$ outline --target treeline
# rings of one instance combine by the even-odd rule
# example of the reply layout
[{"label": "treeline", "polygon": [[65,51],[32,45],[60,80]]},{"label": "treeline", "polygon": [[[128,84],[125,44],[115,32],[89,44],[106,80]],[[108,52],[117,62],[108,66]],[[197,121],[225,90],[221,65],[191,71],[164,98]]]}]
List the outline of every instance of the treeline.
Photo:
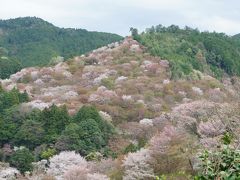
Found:
[{"label": "treeline", "polygon": [[52,57],[61,56],[67,59],[74,56],[82,54],[97,48],[113,42],[121,40],[121,36],[115,34],[96,32],[90,32],[86,30],[82,29],[70,29],[59,28],[39,18],[33,17],[27,17],[23,18],[19,18],[7,20],[0,20],[0,47],[5,47],[8,51],[8,57],[19,59],[23,67],[36,66],[40,66],[48,64]]},{"label": "treeline", "polygon": [[81,155],[86,156],[92,153],[99,152],[105,156],[111,156],[114,154],[107,148],[108,140],[114,131],[113,125],[101,118],[96,108],[92,106],[83,106],[75,116],[69,116],[66,106],[58,107],[54,105],[41,111],[36,109],[31,111],[19,105],[21,103],[28,101],[28,96],[26,92],[22,93],[15,89],[14,89],[9,92],[4,91],[1,87],[0,96],[0,161],[9,162],[13,166],[18,168],[21,172],[28,171],[32,169],[31,163],[34,161],[38,161],[42,159],[47,159],[58,152],[66,150],[78,151]]},{"label": "treeline", "polygon": [[147,47],[151,54],[165,58],[169,60],[171,64],[172,70],[172,76],[173,78],[185,76],[190,74],[194,69],[211,74],[218,78],[222,77],[224,73],[231,75],[240,75],[240,45],[238,37],[230,37],[223,33],[209,32],[201,32],[197,29],[193,29],[189,27],[182,29],[177,26],[173,25],[166,27],[161,25],[157,25],[147,29],[139,35],[137,29],[133,28],[131,29],[133,37],[141,43]]}]

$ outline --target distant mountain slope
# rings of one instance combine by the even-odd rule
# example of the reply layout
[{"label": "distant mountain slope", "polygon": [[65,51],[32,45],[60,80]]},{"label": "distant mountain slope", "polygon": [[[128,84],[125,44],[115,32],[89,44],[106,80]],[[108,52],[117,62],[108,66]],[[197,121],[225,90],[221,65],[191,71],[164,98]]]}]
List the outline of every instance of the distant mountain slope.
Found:
[{"label": "distant mountain slope", "polygon": [[59,28],[39,18],[33,17],[26,17],[22,18],[19,18],[7,20],[0,20],[0,46],[8,50],[8,56],[19,59],[23,66],[24,67],[34,66],[39,65],[44,65],[48,64],[51,58],[55,56],[62,56],[66,59],[73,56],[82,54],[107,44],[117,41],[119,41],[122,37],[118,35],[114,34],[98,32],[90,32],[86,30],[82,29],[69,29]]},{"label": "distant mountain slope", "polygon": [[233,38],[236,39],[240,40],[240,33],[235,35],[234,34]]},{"label": "distant mountain slope", "polygon": [[9,77],[10,75],[15,73],[20,70],[21,70],[22,66],[20,62],[18,62],[20,61],[14,58],[9,58],[7,54],[8,54],[7,50],[3,48],[0,47],[0,79],[4,79]]},{"label": "distant mountain slope", "polygon": [[233,36],[232,35],[232,39],[235,41],[236,45],[237,43],[239,48],[240,46],[240,33],[238,34],[237,34]]},{"label": "distant mountain slope", "polygon": [[173,25],[168,27],[163,27],[162,25],[158,25],[158,26],[147,29],[146,31],[138,35],[137,30],[133,28],[132,31],[134,38],[147,47],[151,53],[153,55],[168,59],[171,63],[172,69],[172,77],[181,77],[187,75],[191,73],[193,69],[199,70],[207,73],[216,77],[221,77],[225,72],[229,75],[240,75],[240,44],[238,40],[236,40],[237,36],[233,37],[227,36],[226,34],[213,32],[214,33],[206,32],[201,32],[196,29],[194,29],[187,27],[185,29],[181,29],[177,26]]}]

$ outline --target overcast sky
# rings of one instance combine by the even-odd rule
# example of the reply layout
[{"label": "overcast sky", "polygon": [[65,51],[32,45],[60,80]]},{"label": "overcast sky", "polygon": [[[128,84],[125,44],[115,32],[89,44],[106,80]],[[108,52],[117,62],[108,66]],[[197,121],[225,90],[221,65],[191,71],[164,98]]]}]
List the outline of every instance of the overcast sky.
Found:
[{"label": "overcast sky", "polygon": [[28,16],[36,16],[48,21],[59,27],[83,28],[88,30],[110,32],[117,33],[125,36],[129,34],[129,27],[135,27],[142,30],[153,25],[163,24],[164,26],[174,24],[184,27],[185,25],[202,30],[207,30],[211,31],[224,32],[230,35],[240,33],[240,0],[0,0],[0,19],[4,19]]}]

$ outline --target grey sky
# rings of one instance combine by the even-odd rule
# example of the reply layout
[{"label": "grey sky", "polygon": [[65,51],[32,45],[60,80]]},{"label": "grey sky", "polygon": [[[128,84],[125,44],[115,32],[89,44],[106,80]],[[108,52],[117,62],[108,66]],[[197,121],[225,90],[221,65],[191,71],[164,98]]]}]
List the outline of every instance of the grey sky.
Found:
[{"label": "grey sky", "polygon": [[182,27],[186,25],[203,30],[222,32],[232,35],[240,32],[240,1],[236,0],[116,0],[118,1],[112,0],[1,0],[0,5],[0,19],[4,19],[28,16],[36,16],[48,21],[59,27],[64,27],[83,28],[88,30],[92,30],[117,33],[123,35],[129,35],[129,27],[135,27],[143,30],[148,27],[159,24],[168,25],[175,24]]}]

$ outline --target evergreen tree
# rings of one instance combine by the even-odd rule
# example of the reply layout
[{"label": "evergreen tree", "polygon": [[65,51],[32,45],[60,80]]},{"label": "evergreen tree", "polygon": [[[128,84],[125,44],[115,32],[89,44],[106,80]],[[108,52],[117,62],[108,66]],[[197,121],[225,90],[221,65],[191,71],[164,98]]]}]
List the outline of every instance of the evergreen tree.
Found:
[{"label": "evergreen tree", "polygon": [[44,134],[44,130],[41,123],[33,121],[34,120],[26,120],[19,129],[17,133],[15,134],[14,139],[15,144],[21,146],[25,146],[31,149],[39,145],[43,142]]},{"label": "evergreen tree", "polygon": [[93,119],[98,125],[98,126],[103,133],[104,135],[103,137],[105,141],[107,141],[109,137],[113,132],[113,126],[107,122],[102,119],[97,110],[94,106],[83,106],[78,112],[74,118],[74,121],[77,123],[79,123],[88,119]]},{"label": "evergreen tree", "polygon": [[41,120],[40,118],[41,123],[42,121],[43,127],[46,133],[46,137],[45,137],[48,142],[54,142],[65,128],[66,125],[69,124],[70,120],[70,117],[67,111],[66,106],[60,107],[55,106],[57,105],[53,105],[49,108],[47,108],[43,110]]},{"label": "evergreen tree", "polygon": [[30,149],[25,148],[17,150],[11,157],[10,160],[10,165],[17,168],[21,173],[23,173],[27,171],[32,171],[33,167],[32,163],[34,160],[34,158],[32,154],[29,150]]}]

